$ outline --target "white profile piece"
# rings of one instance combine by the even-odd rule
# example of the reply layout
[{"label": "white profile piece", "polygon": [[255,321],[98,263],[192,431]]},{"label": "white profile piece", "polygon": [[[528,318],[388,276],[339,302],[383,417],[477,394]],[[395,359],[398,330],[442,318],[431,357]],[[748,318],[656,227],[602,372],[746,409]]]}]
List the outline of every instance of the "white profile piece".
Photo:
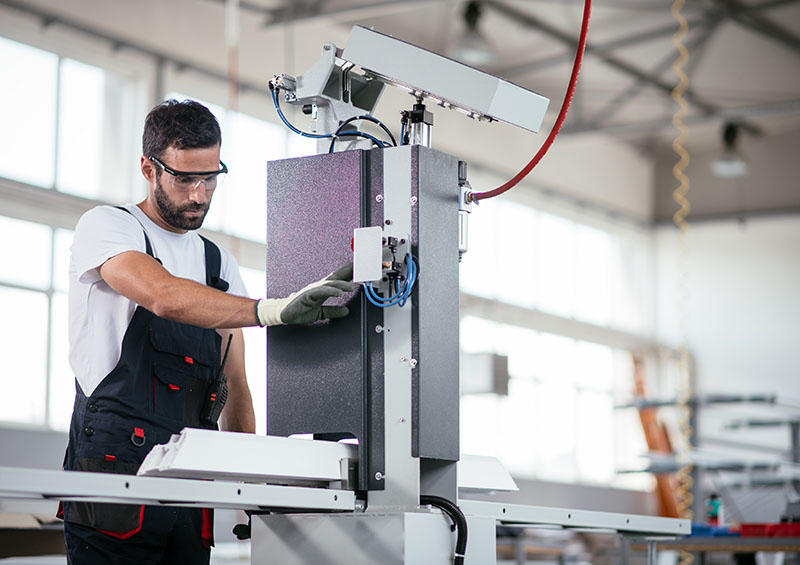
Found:
[{"label": "white profile piece", "polygon": [[190,428],[185,428],[178,434],[173,435],[168,443],[154,446],[143,462],[137,474],[147,476],[244,481],[267,482],[285,484],[322,483],[342,480],[341,460],[357,458],[357,445],[306,439],[259,435]]},{"label": "white profile piece", "polygon": [[457,468],[458,478],[458,488],[459,494],[470,493],[487,493],[505,491],[518,491],[519,489],[515,482],[500,460],[492,456],[483,456],[462,454]]}]

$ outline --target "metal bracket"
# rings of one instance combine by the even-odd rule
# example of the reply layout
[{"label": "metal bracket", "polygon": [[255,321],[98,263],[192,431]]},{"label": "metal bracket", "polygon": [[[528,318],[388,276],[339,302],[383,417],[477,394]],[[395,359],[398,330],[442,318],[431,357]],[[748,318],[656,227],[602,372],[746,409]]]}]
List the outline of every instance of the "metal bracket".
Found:
[{"label": "metal bracket", "polygon": [[[342,52],[332,43],[325,43],[322,47],[321,56],[306,72],[299,76],[277,75],[274,83],[285,91],[285,100],[290,104],[300,106],[313,105],[316,124],[316,133],[322,134],[334,133],[342,122],[359,115],[372,113],[383,91],[384,83],[369,76],[352,72],[353,63],[343,62],[336,57]],[[371,141],[348,138],[340,142],[342,149],[371,148]],[[327,153],[330,139],[318,140],[318,153]]]}]

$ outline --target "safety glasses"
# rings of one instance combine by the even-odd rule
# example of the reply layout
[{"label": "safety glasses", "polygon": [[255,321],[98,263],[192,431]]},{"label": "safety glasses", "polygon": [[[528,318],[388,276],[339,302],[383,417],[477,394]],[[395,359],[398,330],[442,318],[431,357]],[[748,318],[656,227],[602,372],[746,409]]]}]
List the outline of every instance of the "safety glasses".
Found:
[{"label": "safety glasses", "polygon": [[164,171],[169,174],[168,181],[172,189],[181,192],[190,193],[197,189],[202,182],[207,193],[213,191],[222,185],[228,171],[227,166],[220,160],[220,169],[215,171],[180,171],[170,168],[157,158],[149,155],[148,159],[158,166]]}]

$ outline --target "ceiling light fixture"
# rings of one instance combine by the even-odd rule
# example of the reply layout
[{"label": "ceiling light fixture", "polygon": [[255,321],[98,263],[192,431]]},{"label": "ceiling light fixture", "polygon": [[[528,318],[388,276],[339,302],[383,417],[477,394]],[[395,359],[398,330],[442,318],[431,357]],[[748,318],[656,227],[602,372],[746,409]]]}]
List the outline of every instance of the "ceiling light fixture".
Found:
[{"label": "ceiling light fixture", "polygon": [[466,4],[463,15],[466,28],[448,54],[452,58],[475,67],[485,66],[495,61],[496,55],[489,42],[478,29],[478,25],[482,11],[480,1],[471,1]]},{"label": "ceiling light fixture", "polygon": [[723,128],[722,140],[723,142],[723,148],[721,156],[711,162],[711,171],[714,176],[727,179],[743,177],[749,175],[749,166],[741,152],[736,148],[736,142],[740,127],[737,123],[726,123]]}]

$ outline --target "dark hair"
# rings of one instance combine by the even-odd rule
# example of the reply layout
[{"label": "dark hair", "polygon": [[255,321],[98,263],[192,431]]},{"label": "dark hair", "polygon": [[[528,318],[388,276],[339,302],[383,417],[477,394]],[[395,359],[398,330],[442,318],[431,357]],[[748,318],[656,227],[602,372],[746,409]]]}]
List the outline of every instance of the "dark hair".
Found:
[{"label": "dark hair", "polygon": [[143,155],[148,156],[161,157],[166,149],[173,146],[177,149],[200,148],[209,148],[221,143],[221,130],[215,117],[204,105],[192,100],[179,101],[172,98],[161,103],[152,109],[146,117],[142,139]]}]

